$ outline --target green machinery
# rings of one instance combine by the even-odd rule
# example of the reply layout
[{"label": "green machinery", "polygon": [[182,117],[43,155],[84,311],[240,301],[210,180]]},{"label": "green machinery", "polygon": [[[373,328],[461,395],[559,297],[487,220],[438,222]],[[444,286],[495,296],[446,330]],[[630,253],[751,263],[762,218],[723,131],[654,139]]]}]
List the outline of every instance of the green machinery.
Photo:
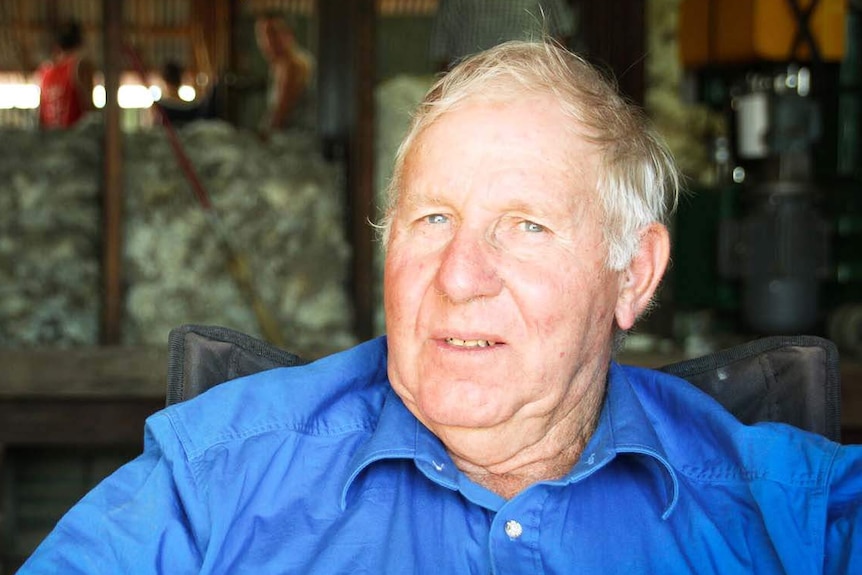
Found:
[{"label": "green machinery", "polygon": [[[722,175],[712,187],[696,187],[681,202],[674,225],[675,243],[670,279],[676,311],[713,310],[720,329],[747,334],[810,333],[846,337],[858,344],[862,336],[862,313],[848,313],[862,306],[862,79],[862,63],[859,53],[862,36],[862,2],[850,2],[846,10],[843,59],[827,62],[820,57],[815,36],[808,29],[817,0],[803,6],[787,0],[794,8],[797,30],[791,57],[781,61],[751,59],[741,62],[704,62],[696,68],[699,99],[725,114],[728,132],[716,139],[714,152],[715,172]],[[795,58],[800,46],[806,47],[807,59]],[[854,325],[834,327],[852,320]]]}]

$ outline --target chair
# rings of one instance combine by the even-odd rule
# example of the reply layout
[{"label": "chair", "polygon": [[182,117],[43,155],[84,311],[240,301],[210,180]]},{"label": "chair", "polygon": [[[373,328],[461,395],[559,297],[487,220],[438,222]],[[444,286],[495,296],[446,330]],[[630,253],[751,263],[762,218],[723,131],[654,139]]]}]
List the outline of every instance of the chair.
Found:
[{"label": "chair", "polygon": [[[834,441],[840,441],[840,380],[837,348],[830,340],[812,336],[773,336],[756,340],[701,357],[664,366],[661,371],[683,378],[713,396],[742,422],[748,424],[763,421],[784,422],[822,435]],[[168,406],[193,397],[224,381],[275,367],[303,365],[303,359],[261,340],[228,328],[214,326],[184,325],[170,331],[167,400]]]},{"label": "chair", "polygon": [[755,340],[700,357],[664,366],[660,370],[686,380],[715,398],[742,422],[748,424],[770,421],[788,423],[797,427],[820,434],[836,442],[840,440],[840,417],[841,391],[838,350],[835,344],[828,340],[813,336],[773,336]]},{"label": "chair", "polygon": [[168,341],[167,406],[193,397],[225,381],[277,367],[302,365],[307,362],[302,358],[249,335],[225,327],[197,325],[184,325],[170,330]]}]

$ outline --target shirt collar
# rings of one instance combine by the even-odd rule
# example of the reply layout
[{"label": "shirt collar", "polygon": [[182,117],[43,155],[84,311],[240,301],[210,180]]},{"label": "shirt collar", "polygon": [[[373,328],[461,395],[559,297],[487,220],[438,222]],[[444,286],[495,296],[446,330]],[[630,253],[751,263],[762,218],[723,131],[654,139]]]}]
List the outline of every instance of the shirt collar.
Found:
[{"label": "shirt collar", "polygon": [[347,468],[347,474],[342,488],[341,503],[342,508],[346,507],[348,492],[353,482],[362,471],[374,462],[386,459],[413,459],[419,469],[423,471],[431,480],[451,489],[456,489],[458,472],[440,440],[424,427],[406,407],[398,395],[390,388],[385,399],[375,431],[359,448],[354,454]]},{"label": "shirt collar", "polygon": [[598,426],[580,459],[569,475],[570,480],[585,476],[606,464],[617,455],[623,455],[637,457],[656,481],[664,497],[662,518],[666,519],[672,512],[678,499],[679,491],[678,480],[655,429],[629,381],[626,368],[612,361],[608,375],[608,383],[605,402]]},{"label": "shirt collar", "polygon": [[[598,426],[578,462],[567,476],[553,483],[574,483],[602,468],[618,455],[637,457],[655,480],[664,496],[662,518],[668,518],[678,499],[678,481],[655,430],[629,381],[624,368],[612,361],[609,370],[607,392]],[[376,429],[354,454],[348,467],[341,492],[341,507],[345,508],[350,487],[358,475],[372,463],[385,459],[413,459],[419,469],[431,480],[444,487],[455,490],[464,485],[463,475],[455,466],[440,440],[424,427],[406,407],[394,391],[390,388],[382,408]]]}]

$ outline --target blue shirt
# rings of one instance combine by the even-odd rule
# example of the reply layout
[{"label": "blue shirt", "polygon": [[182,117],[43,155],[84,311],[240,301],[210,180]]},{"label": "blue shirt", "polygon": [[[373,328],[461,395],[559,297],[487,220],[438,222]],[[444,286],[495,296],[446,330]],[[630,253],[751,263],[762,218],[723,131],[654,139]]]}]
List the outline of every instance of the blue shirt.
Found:
[{"label": "blue shirt", "polygon": [[278,369],[220,385],[202,396],[154,414],[147,422],[145,452],[101,483],[62,519],[19,573],[38,573],[413,574],[563,573],[614,574],[862,573],[862,448],[839,445],[781,424],[744,426],[703,393],[677,378],[649,370],[611,364],[606,399],[597,429],[579,461],[565,478],[535,484],[508,501],[474,483],[456,468],[440,441],[416,420],[390,388],[386,374],[386,341],[381,338],[306,366]]}]

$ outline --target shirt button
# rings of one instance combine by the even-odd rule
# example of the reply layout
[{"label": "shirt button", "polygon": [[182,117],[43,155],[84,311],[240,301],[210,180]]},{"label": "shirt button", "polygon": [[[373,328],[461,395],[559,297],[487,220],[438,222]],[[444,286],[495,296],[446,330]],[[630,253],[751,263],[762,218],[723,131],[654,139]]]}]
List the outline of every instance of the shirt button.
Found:
[{"label": "shirt button", "polygon": [[512,539],[516,539],[520,537],[523,532],[523,527],[518,521],[510,520],[505,523],[505,531],[508,536]]}]

